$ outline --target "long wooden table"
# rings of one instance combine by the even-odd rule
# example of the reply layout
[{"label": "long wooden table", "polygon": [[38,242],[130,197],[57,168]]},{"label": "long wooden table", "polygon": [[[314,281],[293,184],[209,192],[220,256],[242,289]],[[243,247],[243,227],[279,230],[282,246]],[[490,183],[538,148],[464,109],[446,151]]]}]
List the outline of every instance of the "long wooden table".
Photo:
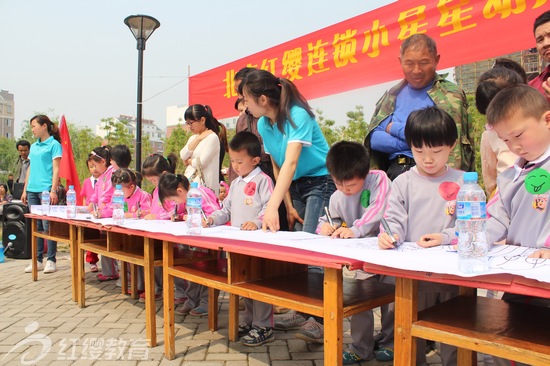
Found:
[{"label": "long wooden table", "polygon": [[[550,283],[541,282],[510,274],[489,275],[467,278],[454,275],[448,275],[398,269],[365,263],[364,270],[396,277],[395,300],[395,365],[414,365],[416,358],[416,337],[437,341],[458,347],[458,365],[476,365],[476,352],[481,352],[533,365],[550,366],[550,309],[539,306],[516,303],[476,296],[476,288],[481,288],[498,291],[546,298],[550,298]],[[460,296],[420,312],[417,311],[417,289],[419,280],[457,285],[460,286]]]},{"label": "long wooden table", "polygon": [[[85,304],[84,250],[90,250],[99,254],[144,267],[146,300],[146,334],[150,346],[156,346],[156,328],[154,290],[154,267],[162,264],[164,271],[164,314],[165,356],[169,359],[175,358],[174,305],[174,278],[178,277],[210,287],[209,329],[217,330],[217,293],[221,290],[229,293],[229,339],[237,342],[238,326],[238,297],[242,296],[294,309],[324,318],[325,365],[341,365],[343,346],[343,321],[345,317],[392,302],[394,298],[394,287],[374,281],[343,280],[343,267],[354,269],[362,267],[362,262],[337,256],[273,245],[201,236],[176,236],[165,233],[154,233],[113,226],[106,227],[89,221],[70,220],[30,214],[26,215],[33,220],[33,253],[36,253],[35,241],[38,236],[71,243],[71,263],[73,283],[73,298],[82,308]],[[50,233],[40,233],[36,231],[36,220],[46,218],[50,221]],[[321,266],[325,273],[308,273],[308,265]],[[122,270],[122,292],[127,291],[126,271]]]},{"label": "long wooden table", "polygon": [[[342,365],[343,337],[343,321],[345,317],[392,302],[394,297],[394,287],[377,281],[367,281],[343,280],[342,269],[347,266],[353,269],[360,265],[358,261],[331,255],[279,246],[228,239],[200,237],[185,237],[185,243],[189,245],[225,253],[228,259],[220,259],[219,255],[207,261],[196,262],[181,260],[174,252],[173,239],[167,237],[163,244],[164,306],[165,358],[175,359],[174,314],[173,291],[174,276],[210,287],[212,296],[214,289],[229,292],[229,339],[237,342],[238,324],[238,297],[241,296],[293,309],[324,318],[324,364],[329,365]],[[209,312],[209,326],[211,330],[216,330],[217,310],[211,300]],[[323,267],[324,273],[308,273],[308,265]]]}]

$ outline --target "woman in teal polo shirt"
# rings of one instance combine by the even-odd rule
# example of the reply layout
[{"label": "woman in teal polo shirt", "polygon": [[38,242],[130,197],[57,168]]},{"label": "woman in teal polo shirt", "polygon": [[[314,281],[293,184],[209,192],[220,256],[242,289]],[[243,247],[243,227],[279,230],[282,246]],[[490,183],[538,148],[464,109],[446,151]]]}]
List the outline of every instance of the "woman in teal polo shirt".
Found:
[{"label": "woman in teal polo shirt", "polygon": [[270,154],[276,180],[275,187],[264,214],[263,230],[279,231],[278,206],[284,201],[291,229],[295,221],[295,229],[314,233],[323,210],[328,204],[330,196],[336,189],[326,167],[326,157],[329,147],[323,134],[308,103],[291,81],[277,77],[269,72],[257,69],[249,72],[239,86],[239,94],[243,95],[249,113],[258,119],[258,131],[262,137],[266,153]]},{"label": "woman in teal polo shirt", "polygon": [[[45,115],[36,115],[30,119],[31,129],[34,137],[38,139],[31,147],[29,157],[31,163],[27,171],[27,176],[23,193],[21,199],[25,204],[32,205],[41,205],[41,193],[46,190],[50,192],[50,203],[54,205],[58,203],[58,198],[56,193],[59,182],[59,168],[62,155],[61,140],[57,126]],[[57,242],[48,239],[47,261],[45,267],[43,264],[44,238],[38,238],[37,258],[39,270],[43,269],[45,273],[52,273],[56,271],[56,260]],[[37,224],[38,231],[47,231],[49,228],[49,222],[45,220],[39,220]],[[32,270],[32,263],[24,270],[29,274]]]}]

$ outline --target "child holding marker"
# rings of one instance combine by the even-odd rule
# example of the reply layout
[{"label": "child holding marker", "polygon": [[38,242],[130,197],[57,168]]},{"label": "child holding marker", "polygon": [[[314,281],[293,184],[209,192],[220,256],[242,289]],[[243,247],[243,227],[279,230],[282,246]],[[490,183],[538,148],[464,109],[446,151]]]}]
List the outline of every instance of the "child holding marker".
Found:
[{"label": "child holding marker", "polygon": [[[105,146],[101,146],[93,149],[88,158],[94,162],[97,170],[101,173],[94,187],[94,192],[91,197],[88,206],[88,211],[92,213],[95,218],[108,218],[112,216],[112,208],[111,201],[114,190],[111,179],[113,172],[113,167],[111,164],[111,156],[109,147]],[[117,262],[113,259],[102,255],[101,260],[101,274],[96,275],[99,282],[115,280],[119,278]],[[89,257],[91,261],[95,260],[91,254]]]},{"label": "child holding marker", "polygon": [[[261,171],[258,166],[261,160],[261,147],[259,139],[250,132],[243,131],[236,134],[229,144],[229,153],[233,170],[238,176],[232,183],[231,189],[222,209],[215,211],[208,216],[205,225],[223,225],[230,221],[232,226],[239,227],[243,230],[257,230],[261,228],[265,209],[273,190],[273,183],[270,177]],[[273,305],[245,298],[244,303],[245,307],[242,320],[239,324],[239,335],[243,344],[247,346],[259,346],[274,340],[273,327]]]},{"label": "child holding marker", "polygon": [[[159,198],[159,182],[162,176],[166,174],[175,172],[178,159],[175,154],[171,154],[166,157],[160,154],[152,154],[145,159],[142,168],[142,173],[146,180],[147,180],[155,186],[152,196],[151,209],[145,213],[144,219],[149,220],[169,220],[173,218],[175,214],[183,216],[184,210],[183,206],[170,201],[164,203]],[[155,299],[159,302],[162,298],[162,290],[163,286],[162,271],[162,267],[155,267]],[[175,280],[175,305],[182,304],[187,300],[185,293],[183,280]],[[138,281],[143,284],[143,268],[140,267],[138,274]],[[145,292],[140,295],[140,302],[145,302]]]},{"label": "child holding marker", "polygon": [[[102,172],[101,173],[93,158],[93,155],[90,154],[87,163],[88,168],[92,176],[84,180],[81,190],[80,194],[83,200],[83,205],[89,205],[92,196],[95,191],[95,186],[97,183]],[[98,268],[97,263],[100,260],[97,254],[90,251],[86,251],[85,259],[88,264],[89,262],[91,272],[98,272]]]},{"label": "child holding marker", "polygon": [[[416,166],[396,178],[393,182],[387,208],[384,215],[393,238],[386,231],[379,235],[379,248],[384,249],[392,249],[404,241],[415,242],[424,247],[450,243],[455,237],[455,215],[456,196],[463,182],[463,172],[447,167],[448,158],[457,141],[458,134],[455,122],[449,114],[435,107],[430,107],[410,113],[406,123],[405,134],[407,144],[411,147]],[[419,311],[459,295],[457,286],[425,282],[419,282],[418,307]],[[456,347],[441,344],[441,358],[443,366],[456,365]],[[418,338],[416,365],[426,365],[425,340]]]},{"label": "child holding marker", "polygon": [[[175,309],[175,312],[180,315],[185,315],[190,314],[194,316],[203,316],[208,314],[208,288],[204,286],[191,282],[190,281],[185,289],[184,285],[184,281],[176,278],[175,285],[176,299],[182,299],[183,296],[187,297],[182,306]],[[159,201],[168,210],[170,205],[175,205],[185,212],[187,195],[190,187],[189,180],[184,176],[179,174],[163,173],[158,181]],[[204,213],[208,215],[220,208],[217,198],[212,190],[203,186],[198,186],[202,196],[202,209]],[[178,210],[176,216],[175,221],[187,218]]]},{"label": "child holding marker", "polygon": [[122,168],[113,173],[112,178],[112,184],[115,186],[119,184],[121,185],[122,192],[124,193],[125,206],[125,218],[134,218],[138,219],[142,218],[150,211],[152,199],[150,194],[142,190],[139,186],[140,180],[137,174],[127,168]]},{"label": "child holding marker", "polygon": [[[327,168],[338,190],[331,195],[328,208],[326,206],[326,215],[321,217],[316,232],[321,235],[342,238],[373,237],[379,234],[380,220],[385,210],[391,183],[385,172],[378,170],[369,170],[370,161],[367,149],[362,145],[354,142],[342,141],[333,145],[328,152],[326,162]],[[343,364],[347,365],[368,360],[374,358],[374,319],[372,309],[352,316],[350,322],[350,328],[352,343],[349,350],[343,352]],[[355,273],[356,280],[365,280],[371,276],[358,269]],[[369,279],[369,281],[378,281],[378,277]]]}]

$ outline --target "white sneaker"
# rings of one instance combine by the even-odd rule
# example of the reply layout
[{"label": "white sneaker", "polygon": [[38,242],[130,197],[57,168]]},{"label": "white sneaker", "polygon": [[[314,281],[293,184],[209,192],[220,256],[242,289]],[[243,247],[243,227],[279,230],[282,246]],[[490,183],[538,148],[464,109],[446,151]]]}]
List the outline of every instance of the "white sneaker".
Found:
[{"label": "white sneaker", "polygon": [[56,272],[56,263],[52,261],[49,260],[48,259],[44,268],[44,273],[52,273]]},{"label": "white sneaker", "polygon": [[[25,268],[24,272],[27,273],[31,273],[32,271],[32,263],[31,263]],[[43,270],[43,263],[37,261],[37,270],[39,271]]]}]

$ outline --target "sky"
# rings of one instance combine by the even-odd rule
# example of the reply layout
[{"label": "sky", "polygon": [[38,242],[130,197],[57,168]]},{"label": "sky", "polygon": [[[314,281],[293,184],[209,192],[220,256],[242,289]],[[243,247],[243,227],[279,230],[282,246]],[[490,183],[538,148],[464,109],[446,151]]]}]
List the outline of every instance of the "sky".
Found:
[{"label": "sky", "polygon": [[[148,40],[144,54],[143,118],[154,120],[164,130],[166,118],[166,106],[187,105],[188,73],[196,74],[263,50],[391,3],[391,0],[324,0],[310,1],[280,0],[268,3],[255,0],[228,1],[224,0],[191,1],[163,0],[105,0],[85,1],[63,0],[0,0],[0,88],[15,95],[15,135],[19,137],[22,123],[38,113],[44,113],[56,119],[63,112],[69,122],[93,128],[104,118],[116,117],[121,114],[135,116],[137,96],[137,67],[138,53],[135,39],[123,21],[128,15],[143,14],[155,17],[162,24]],[[370,117],[376,102],[392,82],[309,101],[313,108],[322,110],[324,118],[336,120],[340,125],[345,121],[347,112],[355,109],[356,104],[364,106],[365,115]]]}]

